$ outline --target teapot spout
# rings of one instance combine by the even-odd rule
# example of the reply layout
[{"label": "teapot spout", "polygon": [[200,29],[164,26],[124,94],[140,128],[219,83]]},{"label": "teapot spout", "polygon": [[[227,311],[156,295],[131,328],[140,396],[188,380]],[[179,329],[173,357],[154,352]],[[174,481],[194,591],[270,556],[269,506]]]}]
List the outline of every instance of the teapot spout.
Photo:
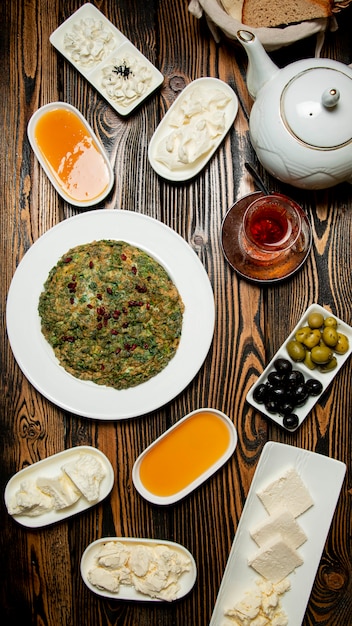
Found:
[{"label": "teapot spout", "polygon": [[254,34],[249,31],[241,29],[237,33],[237,38],[244,48],[248,56],[247,85],[248,90],[253,99],[256,99],[258,93],[265,84],[279,72],[279,68],[275,65],[266,52],[259,39]]}]

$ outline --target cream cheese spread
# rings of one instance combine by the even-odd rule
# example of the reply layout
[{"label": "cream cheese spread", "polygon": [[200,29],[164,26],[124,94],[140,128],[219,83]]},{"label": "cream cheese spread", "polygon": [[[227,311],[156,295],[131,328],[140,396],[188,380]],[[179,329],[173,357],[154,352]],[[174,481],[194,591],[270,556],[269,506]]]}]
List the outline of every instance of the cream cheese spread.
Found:
[{"label": "cream cheese spread", "polygon": [[97,20],[93,18],[86,18],[74,23],[72,31],[65,34],[64,41],[64,47],[66,52],[74,62],[83,67],[89,68],[93,67],[102,61],[113,49],[115,44],[113,33],[103,24],[102,20]]},{"label": "cream cheese spread", "polygon": [[152,80],[152,71],[143,60],[135,56],[129,54],[122,57],[113,59],[109,64],[102,68],[101,87],[109,99],[120,104],[120,106],[126,107],[137,100],[143,97],[145,93],[149,90]]},{"label": "cream cheese spread", "polygon": [[175,107],[169,119],[169,126],[172,131],[162,138],[156,148],[155,159],[163,164],[171,170],[182,169],[193,163],[210,152],[226,129],[226,120],[225,111],[231,100],[229,96],[220,89],[209,89],[198,85],[187,93],[185,97],[179,96],[180,100]]},{"label": "cream cheese spread", "polygon": [[95,559],[96,566],[89,570],[87,577],[91,584],[102,590],[118,593],[121,584],[132,586],[138,591],[146,595],[162,600],[171,601],[175,599],[180,588],[179,579],[184,572],[191,571],[191,562],[189,558],[183,555],[178,551],[166,546],[155,544],[148,546],[144,544],[124,543],[117,541],[112,541],[103,545]]},{"label": "cream cheese spread", "polygon": [[239,626],[268,626],[269,624],[277,626],[288,626],[288,618],[281,605],[281,598],[290,588],[290,583],[288,579],[284,579],[280,583],[276,584],[261,579],[257,579],[254,587],[247,590],[240,601],[231,608],[226,609],[224,612],[225,616]]}]

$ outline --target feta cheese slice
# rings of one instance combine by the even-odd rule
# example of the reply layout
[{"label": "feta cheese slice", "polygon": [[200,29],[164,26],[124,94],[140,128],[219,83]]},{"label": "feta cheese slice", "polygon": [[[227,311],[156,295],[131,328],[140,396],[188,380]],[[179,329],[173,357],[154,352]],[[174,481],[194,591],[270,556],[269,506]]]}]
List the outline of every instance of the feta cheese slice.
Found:
[{"label": "feta cheese slice", "polygon": [[276,480],[271,483],[264,489],[257,494],[269,514],[273,514],[280,509],[285,509],[291,512],[294,517],[297,517],[311,507],[314,503],[308,490],[297,472],[294,468],[290,468]]},{"label": "feta cheese slice", "polygon": [[8,511],[10,515],[26,515],[32,517],[37,516],[49,511],[53,508],[53,502],[52,498],[41,491],[37,487],[34,483],[25,480],[20,483],[20,488],[14,495],[10,502],[9,501]]},{"label": "feta cheese slice", "polygon": [[250,531],[250,534],[259,547],[263,546],[268,541],[275,535],[279,535],[290,545],[294,548],[300,547],[307,539],[306,535],[291,512],[287,510],[282,510],[267,518]]},{"label": "feta cheese slice", "polygon": [[103,466],[99,460],[90,454],[81,454],[78,459],[66,464],[62,468],[86,499],[90,502],[96,501],[99,497],[100,484],[104,477],[105,473]]},{"label": "feta cheese slice", "polygon": [[294,548],[287,544],[280,536],[276,536],[256,552],[254,556],[247,561],[249,565],[265,578],[275,584],[279,582],[286,577],[297,567],[303,564],[303,560]]}]

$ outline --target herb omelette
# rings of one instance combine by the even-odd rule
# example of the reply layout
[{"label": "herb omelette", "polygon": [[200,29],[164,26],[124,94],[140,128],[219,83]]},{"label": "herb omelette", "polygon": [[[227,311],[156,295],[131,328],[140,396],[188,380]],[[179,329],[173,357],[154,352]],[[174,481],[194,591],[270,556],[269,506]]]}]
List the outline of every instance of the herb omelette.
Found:
[{"label": "herb omelette", "polygon": [[181,338],[184,307],[180,294],[167,272],[153,257],[136,247],[122,241],[101,240],[77,246],[69,250],[50,271],[39,299],[38,309],[41,320],[41,331],[52,347],[62,367],[75,377],[118,389],[126,389],[147,381],[164,369],[176,352]]}]

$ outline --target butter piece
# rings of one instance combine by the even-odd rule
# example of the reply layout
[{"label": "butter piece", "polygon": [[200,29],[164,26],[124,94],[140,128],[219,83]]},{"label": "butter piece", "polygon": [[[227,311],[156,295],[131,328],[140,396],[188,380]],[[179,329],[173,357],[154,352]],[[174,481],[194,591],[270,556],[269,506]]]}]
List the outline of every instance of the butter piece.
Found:
[{"label": "butter piece", "polygon": [[277,583],[286,577],[297,567],[303,564],[303,560],[298,553],[279,536],[272,539],[266,544],[252,557],[248,560],[248,564],[267,580],[273,583]]},{"label": "butter piece", "polygon": [[53,508],[56,510],[60,510],[70,506],[76,502],[80,498],[81,494],[67,475],[61,474],[58,476],[53,478],[49,477],[39,477],[36,482],[37,487],[45,494],[51,497],[53,501]]},{"label": "butter piece", "polygon": [[32,517],[36,517],[53,509],[53,500],[51,496],[47,495],[37,488],[35,484],[29,481],[24,481],[20,483],[20,489],[15,493],[8,506],[8,511],[10,515],[26,515]]},{"label": "butter piece", "polygon": [[95,502],[99,497],[100,484],[105,475],[104,469],[100,461],[91,454],[81,454],[78,459],[66,464],[62,468],[68,477],[71,479],[78,489],[89,502]]},{"label": "butter piece", "polygon": [[311,507],[314,503],[307,488],[294,468],[290,468],[276,480],[271,483],[264,489],[257,494],[269,514],[272,514],[281,509],[289,510],[295,518]]},{"label": "butter piece", "polygon": [[250,534],[259,547],[263,546],[267,542],[271,540],[276,535],[280,535],[285,542],[289,544],[293,548],[298,548],[307,540],[307,536],[297,522],[295,518],[290,511],[286,510],[279,511],[266,519],[261,523],[257,525],[254,529],[250,531]]}]

